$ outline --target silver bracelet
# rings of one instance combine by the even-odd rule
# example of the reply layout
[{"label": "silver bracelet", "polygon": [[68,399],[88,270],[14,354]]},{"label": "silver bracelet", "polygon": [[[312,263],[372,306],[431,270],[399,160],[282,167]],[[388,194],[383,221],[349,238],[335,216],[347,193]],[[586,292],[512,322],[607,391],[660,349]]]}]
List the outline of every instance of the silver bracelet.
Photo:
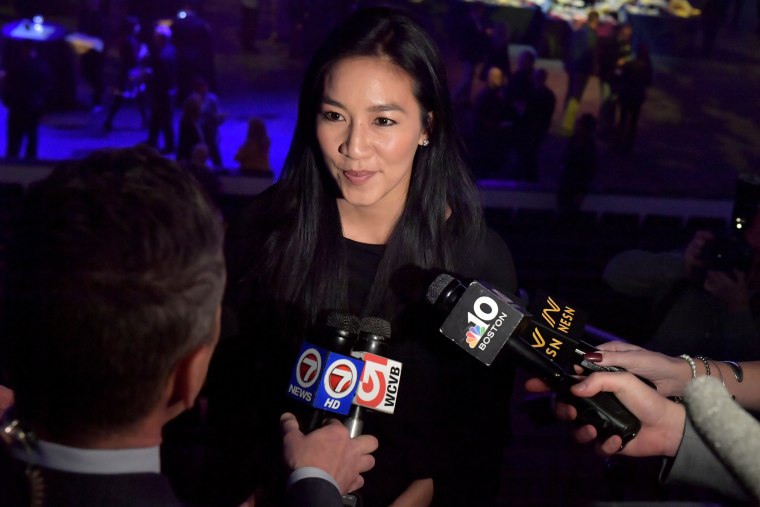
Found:
[{"label": "silver bracelet", "polygon": [[743,370],[741,365],[736,362],[732,361],[721,361],[727,365],[731,368],[737,382],[740,383],[743,381]]},{"label": "silver bracelet", "polygon": [[695,356],[695,359],[700,359],[703,363],[705,368],[706,376],[711,376],[711,371],[709,363],[709,358],[699,355],[701,356]]},{"label": "silver bracelet", "polygon": [[[715,367],[717,368],[723,388],[727,390],[724,378],[722,371],[720,367],[720,362],[718,361],[714,361],[715,363]],[[732,400],[733,400],[737,399],[735,395],[729,393],[730,396]]]},{"label": "silver bracelet", "polygon": [[691,378],[695,380],[697,376],[696,371],[696,365],[694,361],[689,355],[683,354],[678,357],[685,359],[683,360],[686,360],[690,367],[691,371]]}]

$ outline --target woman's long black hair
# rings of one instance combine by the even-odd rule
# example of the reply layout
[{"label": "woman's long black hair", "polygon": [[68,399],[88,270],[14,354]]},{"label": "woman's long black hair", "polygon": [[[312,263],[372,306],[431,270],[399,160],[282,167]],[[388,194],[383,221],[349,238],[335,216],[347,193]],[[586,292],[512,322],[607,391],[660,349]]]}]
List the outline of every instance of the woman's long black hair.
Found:
[{"label": "woman's long black hair", "polygon": [[347,279],[345,250],[336,199],[340,193],[324,162],[316,135],[316,122],[322,98],[325,78],[337,61],[350,57],[375,56],[388,59],[411,76],[430,144],[417,150],[405,207],[389,239],[365,308],[368,314],[390,318],[393,308],[388,290],[389,278],[400,266],[411,264],[424,268],[451,269],[451,253],[479,236],[482,225],[482,214],[478,192],[463,158],[461,141],[455,129],[445,69],[435,44],[423,28],[402,12],[387,7],[358,10],[330,33],[311,61],[301,88],[298,117],[292,142],[275,195],[270,228],[262,242],[260,262],[256,268],[276,301],[293,304],[306,314],[312,326],[323,309],[346,308]]}]

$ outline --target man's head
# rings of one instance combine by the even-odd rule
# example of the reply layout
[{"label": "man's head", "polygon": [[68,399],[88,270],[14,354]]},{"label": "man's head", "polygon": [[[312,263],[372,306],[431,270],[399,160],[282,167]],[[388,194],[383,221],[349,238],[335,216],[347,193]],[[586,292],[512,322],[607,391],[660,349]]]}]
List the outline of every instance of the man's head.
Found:
[{"label": "man's head", "polygon": [[593,10],[588,13],[587,20],[587,22],[590,27],[594,29],[599,25],[600,17],[598,12],[594,10]]},{"label": "man's head", "polygon": [[493,89],[497,89],[503,86],[505,81],[503,72],[498,66],[492,66],[488,71],[487,77],[487,81],[489,88]]},{"label": "man's head", "polygon": [[[192,370],[199,378],[177,406],[191,402],[201,385],[218,332],[218,313],[225,277],[222,249],[223,232],[219,216],[193,176],[148,148],[97,151],[83,160],[63,163],[47,178],[30,189],[23,208],[15,244],[9,261],[8,312],[8,366],[16,396],[17,416],[47,437],[63,441],[129,430],[167,398],[177,382],[188,383],[175,373]],[[187,360],[198,350],[204,350],[199,364]]]}]

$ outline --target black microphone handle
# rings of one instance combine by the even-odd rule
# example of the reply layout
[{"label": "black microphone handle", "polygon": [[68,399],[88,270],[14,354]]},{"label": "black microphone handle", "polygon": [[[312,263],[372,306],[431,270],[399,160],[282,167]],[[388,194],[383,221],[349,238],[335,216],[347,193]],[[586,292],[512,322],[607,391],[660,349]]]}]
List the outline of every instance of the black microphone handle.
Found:
[{"label": "black microphone handle", "polygon": [[543,379],[554,391],[558,393],[562,401],[575,407],[577,411],[576,423],[580,425],[591,424],[596,428],[598,436],[601,440],[605,440],[613,435],[621,436],[624,445],[629,441],[634,438],[640,429],[640,422],[612,393],[601,392],[591,397],[579,397],[572,394],[570,390],[571,386],[576,384],[580,381],[566,372],[556,364],[543,358],[526,342],[518,336],[514,336],[506,341],[506,347],[519,358],[521,365]]},{"label": "black microphone handle", "polygon": [[303,433],[306,434],[310,433],[323,425],[326,417],[326,411],[317,408],[313,408],[308,411],[307,417],[304,421],[304,426]]}]

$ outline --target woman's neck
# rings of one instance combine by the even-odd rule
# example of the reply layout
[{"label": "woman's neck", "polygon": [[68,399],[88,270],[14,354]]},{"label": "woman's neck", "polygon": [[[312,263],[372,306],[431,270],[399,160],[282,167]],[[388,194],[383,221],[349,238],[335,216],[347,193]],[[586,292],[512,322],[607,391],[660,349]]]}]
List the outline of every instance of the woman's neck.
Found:
[{"label": "woman's neck", "polygon": [[343,199],[338,199],[337,203],[343,232],[343,236],[354,241],[367,244],[386,244],[404,208],[396,210],[381,209],[374,207],[359,207],[350,205]]}]

